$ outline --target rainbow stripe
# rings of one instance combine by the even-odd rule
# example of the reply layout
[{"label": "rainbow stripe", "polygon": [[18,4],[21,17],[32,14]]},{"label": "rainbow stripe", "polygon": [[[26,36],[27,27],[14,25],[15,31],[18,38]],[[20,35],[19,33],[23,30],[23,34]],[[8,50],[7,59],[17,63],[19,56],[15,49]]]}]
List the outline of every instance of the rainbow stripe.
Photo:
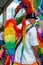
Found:
[{"label": "rainbow stripe", "polygon": [[[23,38],[21,36],[17,41],[17,45],[15,49],[16,50],[18,46],[19,46],[22,41]],[[28,25],[27,25],[26,29],[26,33],[34,26],[30,24]]]}]

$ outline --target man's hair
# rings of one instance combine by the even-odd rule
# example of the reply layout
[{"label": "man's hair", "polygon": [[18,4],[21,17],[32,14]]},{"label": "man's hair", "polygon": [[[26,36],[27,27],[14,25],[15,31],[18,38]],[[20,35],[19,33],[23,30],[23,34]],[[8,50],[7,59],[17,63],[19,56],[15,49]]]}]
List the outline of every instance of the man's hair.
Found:
[{"label": "man's hair", "polygon": [[17,0],[20,1],[22,0]]},{"label": "man's hair", "polygon": [[37,19],[38,19],[35,14],[36,13],[32,13],[28,15],[26,15],[26,19],[32,19],[30,18]]}]

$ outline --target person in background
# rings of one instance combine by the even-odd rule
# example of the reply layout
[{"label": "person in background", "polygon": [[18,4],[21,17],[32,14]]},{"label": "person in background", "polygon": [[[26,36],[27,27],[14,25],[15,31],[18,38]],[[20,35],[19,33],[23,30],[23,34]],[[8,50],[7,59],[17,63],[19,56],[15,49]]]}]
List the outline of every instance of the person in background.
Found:
[{"label": "person in background", "polygon": [[4,39],[3,35],[4,37],[3,33],[4,31],[4,27],[3,24],[0,28],[0,64],[2,64],[3,65],[5,60],[4,59],[5,50],[4,48],[5,42],[4,44]]},{"label": "person in background", "polygon": [[0,37],[1,39],[0,38],[1,44],[0,42],[1,49],[2,47],[4,51],[3,55],[3,58],[5,58],[6,53],[7,55],[6,50],[7,52],[6,48],[4,38],[4,25],[2,25],[0,29],[1,29]]},{"label": "person in background", "polygon": [[0,29],[0,46],[4,45],[4,39],[3,34],[4,30],[4,26],[1,26]]}]

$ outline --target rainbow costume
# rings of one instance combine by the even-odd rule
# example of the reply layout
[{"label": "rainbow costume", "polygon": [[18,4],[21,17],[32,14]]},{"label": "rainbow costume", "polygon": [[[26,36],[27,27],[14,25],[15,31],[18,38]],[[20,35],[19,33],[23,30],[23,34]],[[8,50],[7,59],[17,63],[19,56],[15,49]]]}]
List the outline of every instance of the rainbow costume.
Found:
[{"label": "rainbow costume", "polygon": [[[23,64],[23,65],[28,64],[28,63],[31,64],[32,63],[32,64],[36,64],[37,65],[36,60],[32,49],[31,49],[31,46],[33,46],[33,45],[35,46],[38,45],[38,42],[37,42],[37,37],[36,37],[37,35],[36,35],[36,30],[34,26],[32,26],[31,24],[28,24],[28,20],[26,25],[26,20],[24,18],[22,22],[22,26],[21,29],[17,27],[16,22],[14,19],[10,19],[6,21],[6,23],[5,23],[5,29],[4,29],[4,39],[5,39],[5,44],[6,44],[6,46],[9,56],[8,56],[9,60],[11,60],[12,63],[14,63],[13,65],[15,65],[15,63],[21,63],[17,65],[20,65]],[[33,36],[33,31],[34,31],[34,34],[35,34],[35,38],[34,38],[34,36]],[[29,60],[29,59],[32,59],[32,60]],[[8,65],[8,64],[5,64],[5,65]],[[29,42],[31,40],[31,42]],[[28,43],[30,44],[28,45]],[[29,48],[30,50],[28,50]],[[27,57],[29,57],[28,59]],[[24,57],[24,60],[23,60]],[[31,30],[33,30],[31,31]],[[30,34],[28,35],[28,34]],[[29,38],[29,37],[31,37]],[[32,41],[32,40],[34,40]],[[32,42],[34,42],[32,43]],[[33,44],[33,43],[35,43]],[[27,52],[25,53],[25,52]],[[31,53],[29,54],[29,53]],[[26,56],[28,56],[26,57]],[[32,57],[34,57],[32,58]],[[36,39],[35,38],[36,38]],[[28,41],[28,42],[27,42]],[[31,51],[30,50],[31,50]],[[30,55],[30,56],[29,56]],[[10,62],[10,61],[9,61]]]}]

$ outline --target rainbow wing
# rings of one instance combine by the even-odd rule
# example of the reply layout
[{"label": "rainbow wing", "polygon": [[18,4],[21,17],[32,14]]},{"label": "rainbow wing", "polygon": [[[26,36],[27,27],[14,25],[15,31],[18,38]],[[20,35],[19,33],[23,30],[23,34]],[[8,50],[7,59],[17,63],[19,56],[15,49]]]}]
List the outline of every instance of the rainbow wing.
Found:
[{"label": "rainbow wing", "polygon": [[[4,30],[4,40],[5,40],[6,48],[7,48],[8,53],[10,56],[12,62],[14,62],[15,40],[16,39],[15,30],[14,27],[12,26],[12,24],[11,25],[9,23],[12,23],[13,20],[11,19],[6,22],[6,23],[9,22],[8,25],[6,26]],[[10,22],[9,22],[10,21]],[[15,21],[14,22],[15,22]],[[14,24],[14,23],[13,24]]]}]

